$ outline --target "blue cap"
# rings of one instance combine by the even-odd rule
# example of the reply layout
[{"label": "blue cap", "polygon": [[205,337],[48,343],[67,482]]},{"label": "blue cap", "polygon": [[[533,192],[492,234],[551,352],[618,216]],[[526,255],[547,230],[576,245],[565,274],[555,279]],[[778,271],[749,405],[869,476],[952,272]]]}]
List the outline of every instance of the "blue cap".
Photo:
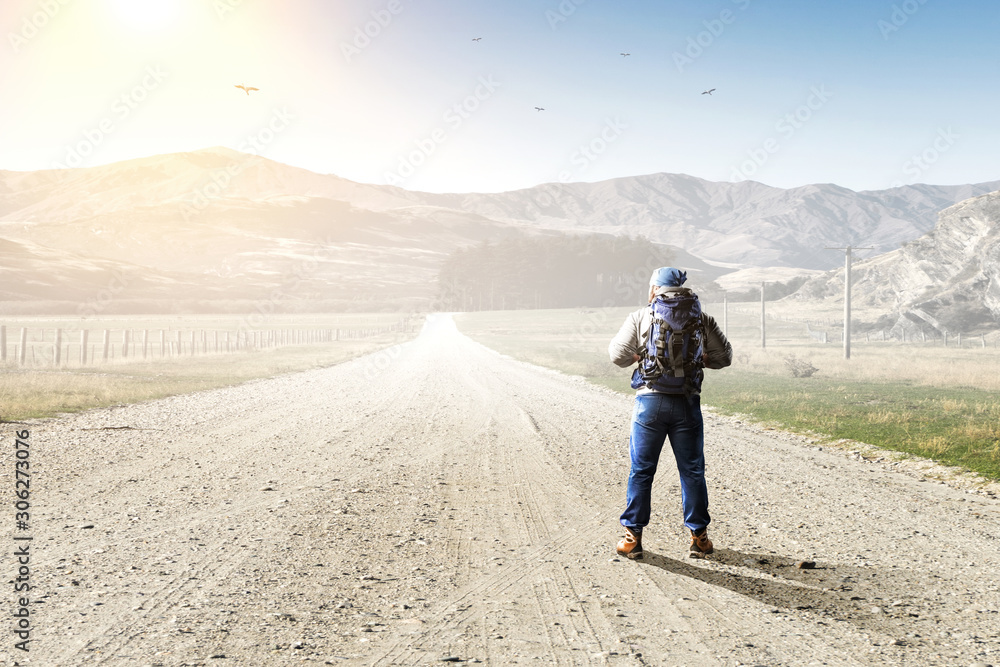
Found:
[{"label": "blue cap", "polygon": [[650,281],[650,286],[658,286],[679,287],[687,280],[686,272],[670,267],[663,267],[653,271]]}]

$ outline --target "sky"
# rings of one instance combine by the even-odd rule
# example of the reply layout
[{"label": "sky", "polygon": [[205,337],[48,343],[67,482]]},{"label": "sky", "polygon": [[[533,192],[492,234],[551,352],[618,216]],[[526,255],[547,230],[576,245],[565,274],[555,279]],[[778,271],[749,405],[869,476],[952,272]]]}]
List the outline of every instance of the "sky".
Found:
[{"label": "sky", "polygon": [[[0,17],[0,169],[17,171],[94,166],[147,156],[224,146],[354,181],[434,192],[500,192],[551,182],[593,181],[659,172],[682,173],[714,181],[753,180],[784,188],[831,182],[858,191],[912,183],[959,184],[1000,180],[1000,85],[1000,10],[994,0],[796,0],[629,0],[621,3],[592,0],[66,0],[3,0]],[[247,95],[237,84],[259,88]]]}]

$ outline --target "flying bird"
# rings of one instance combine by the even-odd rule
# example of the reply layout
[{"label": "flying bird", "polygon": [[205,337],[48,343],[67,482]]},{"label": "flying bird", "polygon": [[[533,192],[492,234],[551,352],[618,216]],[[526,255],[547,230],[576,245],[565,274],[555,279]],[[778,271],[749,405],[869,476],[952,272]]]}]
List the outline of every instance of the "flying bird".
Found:
[{"label": "flying bird", "polygon": [[477,42],[481,40],[482,38],[480,37],[476,37],[478,38],[473,38],[472,41],[476,41]]},{"label": "flying bird", "polygon": [[627,53],[623,52],[619,54],[624,57],[630,56],[630,53]]},{"label": "flying bird", "polygon": [[241,85],[236,85],[234,86],[245,91],[248,96],[249,96],[250,92],[253,91],[257,91],[260,89],[253,87],[248,87],[244,85],[240,84]]},{"label": "flying bird", "polygon": [[536,111],[544,111],[545,109],[541,107],[536,107],[538,106],[534,107]]},{"label": "flying bird", "polygon": [[704,91],[700,94],[704,95],[706,94],[711,95],[716,89],[717,88],[712,88],[712,89]]}]

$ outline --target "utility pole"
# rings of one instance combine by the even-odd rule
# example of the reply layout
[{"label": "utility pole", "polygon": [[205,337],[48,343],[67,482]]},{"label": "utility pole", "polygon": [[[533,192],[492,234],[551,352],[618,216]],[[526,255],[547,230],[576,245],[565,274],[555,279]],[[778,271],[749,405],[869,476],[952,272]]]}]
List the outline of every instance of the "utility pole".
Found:
[{"label": "utility pole", "polygon": [[728,295],[724,293],[723,314],[723,330],[724,336],[728,337]]},{"label": "utility pole", "polygon": [[845,285],[844,300],[844,328],[843,335],[844,359],[850,359],[851,316],[851,295],[852,281],[851,276],[852,254],[852,250],[863,249],[874,249],[871,247],[859,248],[848,245],[846,248],[835,248],[827,247],[824,249],[840,250],[845,252],[845,276],[844,281]]},{"label": "utility pole", "polygon": [[761,286],[761,338],[761,345],[762,349],[766,349],[766,329],[765,306],[765,282],[762,281]]}]

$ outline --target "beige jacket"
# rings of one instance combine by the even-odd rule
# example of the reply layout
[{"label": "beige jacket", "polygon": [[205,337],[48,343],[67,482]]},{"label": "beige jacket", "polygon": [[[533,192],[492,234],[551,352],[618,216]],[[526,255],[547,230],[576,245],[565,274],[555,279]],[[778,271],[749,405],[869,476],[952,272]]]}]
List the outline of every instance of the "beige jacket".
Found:
[{"label": "beige jacket", "polygon": [[[652,313],[650,306],[646,306],[630,313],[618,333],[609,344],[609,352],[610,360],[619,367],[626,368],[636,363],[633,356],[640,353],[642,342],[651,325]],[[706,330],[705,353],[705,367],[712,369],[720,369],[731,365],[733,356],[731,345],[713,317],[703,312],[702,316]],[[671,296],[691,292],[686,288],[673,288],[659,288],[656,293]],[[651,391],[644,387],[639,389],[638,394]]]}]

